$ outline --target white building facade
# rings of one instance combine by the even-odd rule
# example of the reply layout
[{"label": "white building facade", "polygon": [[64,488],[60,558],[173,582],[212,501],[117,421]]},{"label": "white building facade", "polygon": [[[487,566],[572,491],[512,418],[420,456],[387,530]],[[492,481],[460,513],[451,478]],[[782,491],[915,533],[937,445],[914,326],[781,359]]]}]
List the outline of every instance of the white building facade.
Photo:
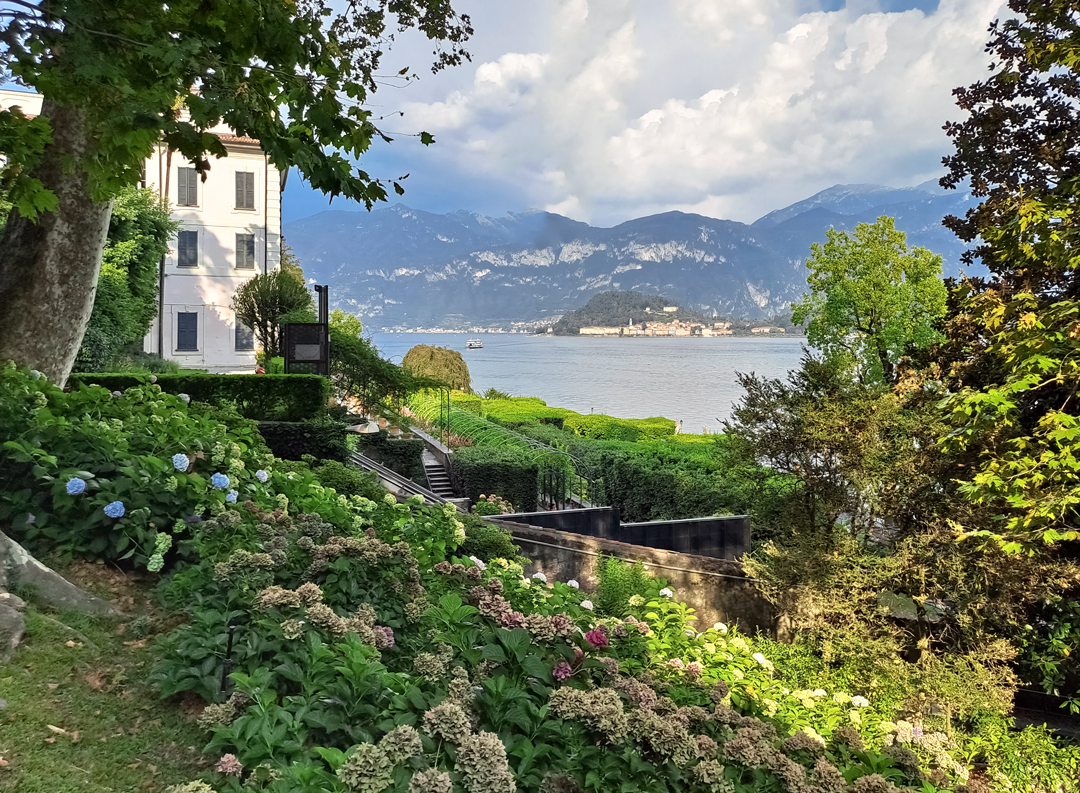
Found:
[{"label": "white building facade", "polygon": [[[220,138],[229,153],[226,158],[210,160],[210,170],[203,182],[192,164],[161,145],[145,163],[145,185],[167,200],[173,218],[183,224],[164,262],[160,301],[160,311],[144,341],[144,351],[161,355],[185,368],[205,369],[211,372],[253,372],[255,365],[255,342],[250,330],[238,323],[231,306],[237,287],[257,274],[277,269],[281,261],[281,197],[287,172],[279,172],[262,151],[257,140],[238,136],[224,124],[210,130]],[[37,115],[42,107],[40,94],[1,90],[0,110],[19,104],[26,115]]]}]

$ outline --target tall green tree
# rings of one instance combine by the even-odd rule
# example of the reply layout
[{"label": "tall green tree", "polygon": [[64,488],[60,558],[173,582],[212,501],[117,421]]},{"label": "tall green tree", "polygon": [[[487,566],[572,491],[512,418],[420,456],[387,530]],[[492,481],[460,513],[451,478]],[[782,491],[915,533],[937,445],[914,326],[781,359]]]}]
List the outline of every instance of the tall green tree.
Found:
[{"label": "tall green tree", "polygon": [[167,206],[161,203],[153,191],[126,187],[115,199],[92,311],[75,364],[81,371],[106,371],[115,364],[123,351],[141,343],[158,312],[159,278],[159,262],[168,251],[170,240],[181,224],[172,220]]},{"label": "tall green tree", "polygon": [[[210,129],[223,121],[239,134],[254,137],[278,169],[296,166],[308,183],[332,196],[340,195],[371,205],[386,198],[389,184],[363,171],[353,162],[378,138],[389,140],[365,104],[377,87],[380,64],[395,30],[416,29],[436,44],[435,70],[458,63],[467,56],[461,46],[472,31],[468,17],[458,15],[449,0],[370,0],[346,3],[340,12],[330,0],[173,0],[163,4],[138,0],[21,0],[6,4],[0,17],[0,66],[45,97],[40,115],[33,119],[13,110],[0,113],[1,178],[15,207],[0,245],[0,356],[39,369],[54,381],[64,382],[76,356],[91,310],[114,197],[122,187],[137,184],[144,161],[162,143],[207,174],[210,157],[226,157],[224,144]],[[421,143],[432,143],[430,134],[420,133]]]},{"label": "tall green tree", "polygon": [[416,345],[407,352],[402,361],[402,366],[414,376],[426,378],[445,384],[454,389],[472,393],[470,373],[461,353],[447,348],[428,345]]},{"label": "tall green tree", "polygon": [[801,302],[792,305],[794,324],[806,325],[808,342],[832,362],[854,365],[862,382],[886,384],[895,381],[895,366],[908,351],[925,347],[941,337],[935,326],[946,312],[947,292],[941,277],[942,258],[919,246],[908,250],[904,233],[895,229],[893,218],[882,216],[874,224],[858,223],[853,233],[829,229],[826,243],[813,243],[807,265],[810,291]]},{"label": "tall green tree", "polygon": [[238,287],[233,298],[232,307],[238,320],[251,329],[268,358],[282,356],[283,331],[282,327],[283,321],[288,315],[309,314],[313,316],[303,318],[314,320],[314,301],[306,286],[288,271],[274,270],[264,274],[258,274]]},{"label": "tall green tree", "polygon": [[944,160],[950,171],[941,184],[952,188],[969,181],[973,195],[983,200],[961,217],[946,218],[946,224],[965,240],[978,242],[970,257],[981,259],[994,276],[991,281],[967,283],[962,287],[954,343],[967,353],[967,366],[959,366],[952,396],[944,403],[954,425],[942,442],[949,449],[977,449],[981,462],[963,486],[971,500],[994,507],[1003,518],[993,527],[974,530],[1013,551],[1041,552],[1064,540],[1080,540],[1080,407],[1076,399],[1080,378],[1080,115],[1075,101],[1080,91],[1080,22],[1076,3],[1058,0],[1009,0],[1015,18],[991,24],[988,47],[993,63],[989,78],[955,92],[966,119],[946,126],[956,150]]}]

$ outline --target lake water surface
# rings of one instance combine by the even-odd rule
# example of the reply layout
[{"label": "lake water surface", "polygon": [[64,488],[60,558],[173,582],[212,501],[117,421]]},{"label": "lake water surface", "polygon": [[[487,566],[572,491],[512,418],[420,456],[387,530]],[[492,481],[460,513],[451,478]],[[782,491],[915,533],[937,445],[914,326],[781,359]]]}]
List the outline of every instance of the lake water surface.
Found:
[{"label": "lake water surface", "polygon": [[[538,396],[551,405],[586,413],[594,412],[627,418],[660,416],[683,421],[683,432],[719,431],[721,420],[729,417],[732,405],[743,396],[734,373],[751,372],[770,377],[782,378],[799,363],[803,338],[597,338],[530,336],[522,334],[374,333],[373,340],[384,356],[398,362],[411,347],[422,343],[461,351],[468,365],[474,389],[480,392],[492,387],[519,396]],[[466,349],[467,338],[482,338],[484,349]]]}]

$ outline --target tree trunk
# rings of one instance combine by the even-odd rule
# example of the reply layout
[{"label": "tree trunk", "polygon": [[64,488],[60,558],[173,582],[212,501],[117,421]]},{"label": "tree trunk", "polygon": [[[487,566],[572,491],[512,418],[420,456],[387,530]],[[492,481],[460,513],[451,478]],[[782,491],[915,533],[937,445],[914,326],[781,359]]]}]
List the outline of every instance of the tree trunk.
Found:
[{"label": "tree trunk", "polygon": [[50,380],[63,386],[73,366],[92,310],[113,203],[91,201],[88,176],[79,165],[92,147],[82,110],[58,105],[46,98],[41,113],[50,120],[53,138],[32,174],[59,199],[57,211],[42,214],[33,222],[13,209],[0,244],[0,361],[9,359],[44,373]]}]

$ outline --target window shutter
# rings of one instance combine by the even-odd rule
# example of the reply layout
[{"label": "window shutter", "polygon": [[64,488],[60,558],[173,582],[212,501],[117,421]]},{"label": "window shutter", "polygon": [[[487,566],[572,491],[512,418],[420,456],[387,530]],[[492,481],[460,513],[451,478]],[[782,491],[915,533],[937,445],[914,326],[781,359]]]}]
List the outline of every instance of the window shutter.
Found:
[{"label": "window shutter", "polygon": [[178,204],[186,206],[195,206],[198,204],[197,193],[198,175],[195,168],[181,167],[178,170]]},{"label": "window shutter", "polygon": [[197,313],[191,312],[178,312],[176,315],[177,338],[176,349],[186,351],[196,351],[198,348],[198,327],[197,323],[198,317]]},{"label": "window shutter", "polygon": [[239,351],[253,350],[255,346],[254,343],[254,335],[252,330],[238,320],[236,321],[235,342],[235,349]]},{"label": "window shutter", "polygon": [[194,267],[198,266],[198,231],[180,231],[178,234],[178,254],[177,265],[183,267]]},{"label": "window shutter", "polygon": [[236,243],[236,268],[251,269],[256,267],[255,252],[255,239],[253,234],[243,234],[239,233],[235,235]]},{"label": "window shutter", "polygon": [[241,209],[255,209],[254,181],[254,172],[241,172],[239,171],[235,173],[235,207]]}]

